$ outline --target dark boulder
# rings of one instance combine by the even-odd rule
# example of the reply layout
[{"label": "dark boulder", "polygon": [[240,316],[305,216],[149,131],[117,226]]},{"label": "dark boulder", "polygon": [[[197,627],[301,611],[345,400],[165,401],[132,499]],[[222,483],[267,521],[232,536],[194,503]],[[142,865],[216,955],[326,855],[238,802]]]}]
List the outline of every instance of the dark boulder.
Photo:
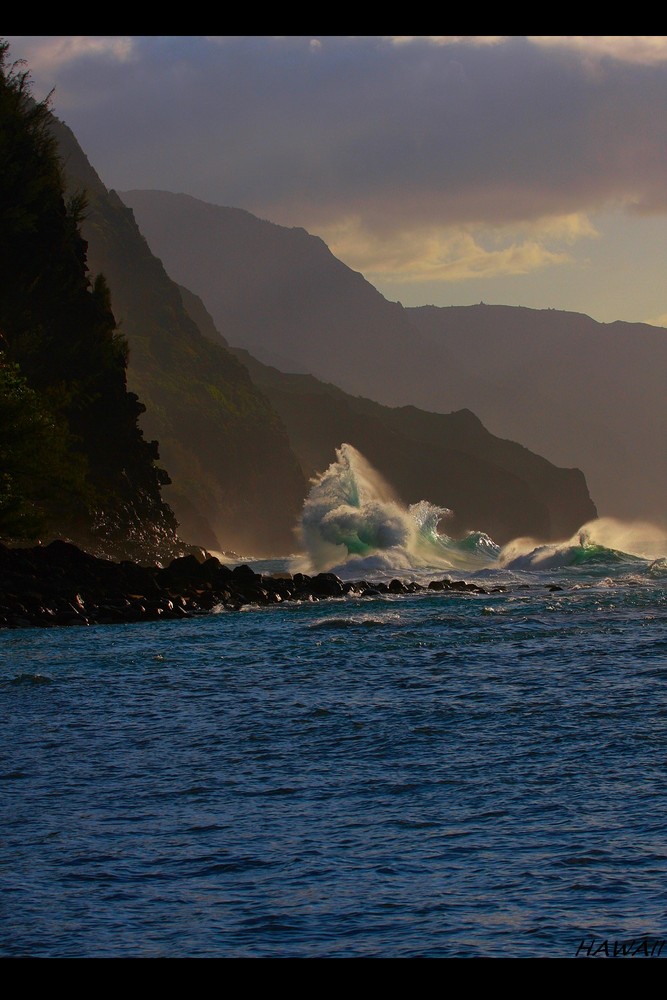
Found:
[{"label": "dark boulder", "polygon": [[329,573],[320,573],[310,579],[309,588],[314,595],[331,596],[341,596],[344,592],[344,587],[343,583],[335,574]]}]

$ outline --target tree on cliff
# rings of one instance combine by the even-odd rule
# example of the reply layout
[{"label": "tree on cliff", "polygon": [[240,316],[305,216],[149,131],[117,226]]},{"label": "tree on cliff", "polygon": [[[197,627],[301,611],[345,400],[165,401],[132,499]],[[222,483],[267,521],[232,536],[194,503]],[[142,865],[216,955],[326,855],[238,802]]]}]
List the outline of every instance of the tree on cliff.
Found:
[{"label": "tree on cliff", "polygon": [[[117,330],[106,282],[100,274],[92,283],[87,272],[87,246],[78,229],[86,206],[82,195],[67,200],[56,143],[51,133],[49,99],[37,103],[31,96],[29,74],[21,64],[8,65],[8,43],[0,41],[0,350],[4,353],[0,370],[0,423],[12,445],[0,459],[10,464],[0,471],[15,537],[33,537],[38,525],[50,534],[63,533],[82,543],[140,557],[176,544],[173,511],[161,500],[160,486],[170,480],[155,464],[158,443],[145,441],[136,421],[145,408],[126,387],[127,344]],[[11,533],[0,521],[0,535]]]},{"label": "tree on cliff", "polygon": [[29,388],[17,365],[8,362],[0,350],[0,538],[22,539],[35,537],[45,529],[48,521],[58,519],[58,506],[86,502],[85,464],[69,451],[69,436],[66,426],[58,422],[42,403],[38,394]]}]

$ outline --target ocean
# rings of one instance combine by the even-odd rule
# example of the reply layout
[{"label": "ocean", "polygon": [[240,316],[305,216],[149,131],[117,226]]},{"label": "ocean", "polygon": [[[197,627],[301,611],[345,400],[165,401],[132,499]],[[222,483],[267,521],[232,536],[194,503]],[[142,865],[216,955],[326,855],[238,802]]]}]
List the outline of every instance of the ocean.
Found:
[{"label": "ocean", "polygon": [[315,483],[304,507],[301,553],[281,560],[250,562],[258,572],[332,570],[345,579],[465,580],[481,591],[423,590],[225,610],[180,621],[1,631],[0,863],[2,867],[0,955],[37,957],[400,958],[665,957],[667,950],[667,555],[651,528],[594,521],[560,544],[544,545],[524,539],[502,549],[480,531],[457,540],[446,537],[446,512],[425,502],[403,508],[351,448]]}]

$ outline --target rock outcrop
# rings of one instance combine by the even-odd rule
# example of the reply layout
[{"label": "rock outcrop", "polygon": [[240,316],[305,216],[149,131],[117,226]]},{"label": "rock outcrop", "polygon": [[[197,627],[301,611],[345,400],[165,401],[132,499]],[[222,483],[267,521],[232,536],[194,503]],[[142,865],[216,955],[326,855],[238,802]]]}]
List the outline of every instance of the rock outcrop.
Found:
[{"label": "rock outcrop", "polygon": [[0,628],[15,628],[99,625],[177,619],[227,610],[235,611],[246,605],[268,605],[291,601],[310,602],[335,598],[373,596],[380,593],[403,594],[427,590],[486,593],[484,589],[473,584],[445,579],[425,585],[397,580],[371,584],[366,581],[344,582],[330,572],[311,576],[300,573],[274,576],[256,573],[246,563],[231,569],[213,556],[198,558],[193,554],[175,559],[167,566],[137,564],[130,561],[113,562],[95,557],[67,542],[55,541],[46,546],[27,549],[13,549],[0,545]]}]

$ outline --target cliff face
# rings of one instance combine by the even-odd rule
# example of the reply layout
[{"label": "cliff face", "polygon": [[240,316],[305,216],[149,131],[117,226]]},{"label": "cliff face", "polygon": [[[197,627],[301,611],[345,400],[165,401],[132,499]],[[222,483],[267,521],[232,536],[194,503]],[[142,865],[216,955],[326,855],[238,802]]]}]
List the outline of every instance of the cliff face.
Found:
[{"label": "cliff face", "polygon": [[456,370],[475,371],[484,384],[467,386],[465,394],[455,385],[449,388],[454,405],[468,405],[497,433],[517,439],[558,463],[575,464],[583,469],[601,515],[647,519],[667,526],[665,503],[667,490],[667,403],[664,388],[667,371],[667,330],[642,323],[599,323],[584,314],[503,306],[481,305],[466,307],[424,307],[405,309],[411,321],[434,347],[446,350]]},{"label": "cliff face", "polygon": [[[412,406],[391,408],[347,393],[310,375],[286,374],[259,361],[242,348],[232,349],[280,416],[288,432],[291,445],[307,479],[327,468],[343,440],[352,443],[395,488],[406,505],[425,499],[455,511],[447,527],[454,534],[483,529],[501,544],[524,533],[551,540],[567,537],[597,514],[581,470],[559,468],[519,444],[493,436],[467,408],[450,414],[431,413]],[[184,303],[202,331],[212,340],[223,340],[201,300],[181,286]]]},{"label": "cliff face", "polygon": [[290,229],[259,220],[247,212],[208,204],[186,196],[153,191],[131,191],[121,195],[135,210],[140,226],[172,276],[202,297],[217,326],[234,346],[245,348],[261,361],[284,371],[310,373],[355,395],[364,395],[390,406],[412,405],[441,414],[467,407],[496,435],[516,440],[560,466],[582,468],[601,514],[664,521],[667,490],[667,406],[663,389],[667,362],[667,331],[643,324],[600,324],[586,316],[558,311],[499,306],[404,308],[383,298],[364,278],[335,258],[322,241],[300,229]]},{"label": "cliff face", "polygon": [[[448,414],[432,413],[410,406],[391,408],[362,397],[355,397],[310,375],[286,374],[261,362],[241,348],[232,349],[283,420],[303,472],[308,479],[327,468],[341,442],[351,442],[392,485],[406,505],[424,499],[454,510],[446,529],[456,536],[471,530],[484,530],[501,544],[526,533],[548,541],[569,537],[583,524],[598,516],[583,474],[579,469],[560,468],[515,442],[494,437],[467,408]],[[183,287],[179,288],[185,305],[206,337],[226,343],[201,300]]]},{"label": "cliff face", "polygon": [[342,440],[352,443],[397,491],[406,505],[424,499],[453,510],[454,517],[447,521],[446,530],[456,537],[470,530],[484,530],[500,545],[522,534],[548,540],[569,537],[579,526],[597,515],[580,470],[559,468],[512,441],[501,440],[488,432],[475,415],[466,409],[448,414],[429,413],[411,406],[392,408],[344,392],[309,375],[286,375],[255,360],[244,350],[236,351],[284,421],[293,447],[307,476],[327,468]]},{"label": "cliff face", "polygon": [[[343,440],[352,443],[385,477],[407,503],[426,499],[455,511],[448,528],[455,534],[475,529],[486,531],[500,543],[527,533],[547,540],[568,536],[597,513],[580,470],[558,468],[514,442],[492,436],[469,409],[453,413],[430,413],[412,406],[393,408],[356,396],[307,374],[286,375],[240,347],[251,340],[262,357],[273,357],[299,371],[331,364],[344,384],[372,387],[385,369],[403,393],[418,392],[429,355],[425,339],[411,331],[400,305],[388,303],[365,281],[334,258],[322,242],[299,230],[286,230],[234,209],[215,209],[210,227],[206,210],[213,208],[190,197],[135,191],[130,200],[180,279],[185,274],[209,290],[205,302],[182,287],[183,298],[200,328],[213,343],[218,335],[216,317],[207,300],[215,301],[226,343],[237,338],[234,350],[283,421],[305,478],[328,467]],[[332,283],[324,296],[318,295],[328,274]],[[417,371],[417,385],[410,385],[410,373]],[[418,366],[414,362],[415,345],[420,346]],[[382,345],[374,333],[382,324]],[[198,260],[205,276],[192,264]],[[283,303],[274,315],[277,298]],[[358,363],[367,354],[368,364]]]},{"label": "cliff face", "polygon": [[104,273],[110,287],[114,309],[129,344],[128,382],[147,405],[141,424],[148,435],[158,439],[161,457],[173,482],[164,492],[180,523],[179,533],[189,541],[212,548],[264,554],[288,553],[294,546],[293,528],[307,487],[280,420],[265,396],[254,386],[245,368],[223,345],[203,335],[185,310],[181,294],[141,234],[131,211],[114,192],[107,190],[86,159],[70,130],[59,122],[54,126],[70,189],[87,191],[88,207],[83,232],[87,240],[90,271]]},{"label": "cliff face", "polygon": [[414,329],[401,305],[387,301],[364,277],[337,259],[322,240],[299,228],[288,228],[260,219],[243,210],[211,205],[187,195],[156,191],[119,192],[122,200],[132,207],[143,234],[173,279],[201,297],[215,324],[231,345],[245,348],[258,360],[284,371],[308,373],[335,384],[353,394],[366,394],[390,404],[416,402],[425,370],[439,370],[443,362],[442,352]]},{"label": "cliff face", "polygon": [[104,280],[91,281],[87,269],[86,244],[80,233],[80,202],[68,200],[50,127],[53,120],[46,102],[37,103],[31,99],[27,73],[5,68],[6,44],[0,45],[0,342],[0,536],[12,541],[65,535],[100,553],[155,559],[172,553],[178,544],[173,513],[163,501],[159,490],[166,477],[154,463],[158,456],[155,444],[145,440],[136,422],[144,407],[126,385],[126,345],[117,328]]}]

